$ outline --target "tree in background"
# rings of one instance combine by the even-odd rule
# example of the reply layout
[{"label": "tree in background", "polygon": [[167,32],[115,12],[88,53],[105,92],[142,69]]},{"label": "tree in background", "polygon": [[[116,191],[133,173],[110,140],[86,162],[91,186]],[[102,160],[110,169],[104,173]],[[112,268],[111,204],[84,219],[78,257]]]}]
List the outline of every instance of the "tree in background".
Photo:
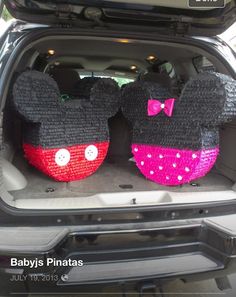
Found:
[{"label": "tree in background", "polygon": [[12,17],[11,15],[5,6],[4,5],[1,17],[3,20],[7,21],[13,18]]},{"label": "tree in background", "polygon": [[133,79],[124,78],[116,77],[112,77],[118,84],[120,87],[125,84],[127,84],[133,81]]}]

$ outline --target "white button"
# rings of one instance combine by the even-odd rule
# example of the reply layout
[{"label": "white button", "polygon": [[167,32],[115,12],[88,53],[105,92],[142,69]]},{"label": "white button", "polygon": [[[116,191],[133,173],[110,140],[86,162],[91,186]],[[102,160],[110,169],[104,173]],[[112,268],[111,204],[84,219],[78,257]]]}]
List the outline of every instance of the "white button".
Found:
[{"label": "white button", "polygon": [[180,153],[177,153],[176,156],[177,158],[181,158],[181,157]]},{"label": "white button", "polygon": [[65,166],[69,163],[70,159],[70,152],[66,149],[61,149],[57,151],[55,157],[55,161],[58,166]]},{"label": "white button", "polygon": [[159,156],[160,159],[163,159],[164,157],[161,153]]},{"label": "white button", "polygon": [[85,158],[89,161],[93,161],[97,158],[98,154],[98,150],[96,146],[92,145],[89,145],[85,150]]},{"label": "white button", "polygon": [[153,175],[154,175],[154,171],[150,171],[150,174]]},{"label": "white button", "polygon": [[141,166],[144,166],[145,163],[143,162],[145,161],[141,161]]},{"label": "white button", "polygon": [[152,155],[150,154],[147,155],[148,158],[152,158]]},{"label": "white button", "polygon": [[159,170],[163,170],[163,166],[159,166]]},{"label": "white button", "polygon": [[197,158],[197,155],[196,154],[192,154],[192,158],[195,159]]},{"label": "white button", "polygon": [[188,172],[190,172],[190,168],[186,167],[185,166],[185,171]]},{"label": "white button", "polygon": [[161,104],[161,108],[164,109],[165,108],[165,104]]},{"label": "white button", "polygon": [[134,151],[137,152],[138,152],[138,148],[135,148]]},{"label": "white button", "polygon": [[175,164],[174,162],[173,167],[176,168],[177,166],[176,162]]},{"label": "white button", "polygon": [[182,176],[178,176],[178,180],[181,181],[182,181],[183,177]]}]

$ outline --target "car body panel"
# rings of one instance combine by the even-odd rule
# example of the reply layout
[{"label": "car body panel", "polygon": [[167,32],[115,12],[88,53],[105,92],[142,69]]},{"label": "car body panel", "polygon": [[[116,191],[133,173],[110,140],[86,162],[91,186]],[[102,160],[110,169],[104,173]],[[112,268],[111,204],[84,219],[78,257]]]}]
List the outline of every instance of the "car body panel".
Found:
[{"label": "car body panel", "polygon": [[185,0],[185,6],[182,0],[179,4],[173,0],[169,0],[166,5],[164,1],[99,1],[90,1],[76,0],[64,1],[60,0],[54,1],[30,0],[26,1],[22,0],[4,0],[4,2],[10,12],[15,18],[31,22],[55,25],[67,23],[77,27],[81,26],[81,21],[89,20],[98,23],[113,24],[130,23],[148,26],[152,31],[153,29],[166,32],[163,34],[172,34],[181,31],[186,35],[194,35],[211,36],[219,34],[223,32],[236,21],[236,4],[235,0],[226,0],[224,8],[213,8],[209,7],[204,9],[195,7],[191,8]]},{"label": "car body panel", "polygon": [[[236,249],[235,245],[236,235],[236,215],[226,215],[224,216],[191,220],[175,220],[167,221],[158,226],[155,222],[149,222],[142,226],[140,224],[126,225],[120,224],[121,230],[113,225],[113,229],[105,224],[98,229],[96,226],[74,226],[18,228],[8,227],[0,227],[0,239],[9,234],[8,240],[0,245],[0,265],[1,285],[3,278],[11,286],[11,279],[15,277],[33,292],[42,293],[70,291],[74,288],[84,288],[88,285],[91,291],[93,286],[106,286],[110,284],[124,284],[137,283],[145,281],[152,282],[179,278],[186,279],[219,277],[234,270],[236,265]],[[73,261],[82,261],[83,266],[70,265],[62,266],[55,264],[57,260]],[[24,259],[33,261],[31,267],[26,263],[21,264]],[[12,259],[19,264],[11,265]],[[45,242],[38,243],[43,236]],[[47,280],[47,287],[43,286],[44,281]],[[52,258],[54,263],[49,265]],[[44,266],[38,265],[42,261]],[[18,292],[23,292],[21,287]]]},{"label": "car body panel", "polygon": [[[109,283],[135,284],[145,281],[152,281],[169,280],[178,278],[187,279],[200,279],[221,277],[236,271],[236,227],[235,223],[236,201],[224,201],[222,196],[222,200],[215,203],[195,203],[188,205],[168,205],[121,207],[103,209],[63,210],[49,211],[17,209],[12,207],[1,201],[0,208],[0,281],[1,294],[12,291],[12,276],[19,276],[20,280],[15,287],[18,292],[67,292],[78,291],[80,286],[88,285],[89,291],[94,284],[96,291],[99,285],[105,286]],[[180,36],[165,36],[150,32],[144,36],[142,32],[122,31],[114,31],[101,28],[95,30],[72,28],[55,28],[42,25],[27,24],[17,21],[11,25],[0,41],[1,45],[0,60],[0,90],[1,104],[3,108],[10,81],[22,52],[30,44],[44,37],[60,35],[83,36],[100,36],[112,38],[119,37],[148,40],[160,40],[185,44],[198,47],[210,53],[223,63],[231,76],[236,78],[236,61],[235,54],[224,42],[217,38],[199,37],[192,38]],[[82,270],[66,268],[50,270],[44,267],[40,270],[29,269],[25,267],[10,267],[9,262],[12,257],[19,259],[25,258],[32,259],[45,259],[49,257],[65,259],[84,259],[86,271],[81,278]],[[146,266],[146,271],[140,274],[131,273],[137,265]],[[109,278],[113,264],[121,272]],[[158,268],[157,272],[150,266],[151,260]],[[198,267],[191,269],[192,261],[198,263]],[[69,275],[70,281],[61,278],[64,274]],[[90,269],[97,273],[92,278]],[[179,263],[177,268],[173,263]],[[99,274],[102,269],[104,274]]]}]

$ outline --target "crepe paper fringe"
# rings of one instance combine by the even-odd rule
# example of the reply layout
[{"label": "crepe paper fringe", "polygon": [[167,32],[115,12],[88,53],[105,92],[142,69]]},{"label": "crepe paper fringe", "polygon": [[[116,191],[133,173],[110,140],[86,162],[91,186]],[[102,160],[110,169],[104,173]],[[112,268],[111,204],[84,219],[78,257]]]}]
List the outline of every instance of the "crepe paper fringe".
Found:
[{"label": "crepe paper fringe", "polygon": [[152,146],[136,144],[132,144],[132,150],[137,166],[145,177],[159,184],[169,186],[175,186],[187,183],[192,180],[197,179],[207,174],[213,166],[217,158],[219,152],[219,148],[209,149],[205,149],[197,151],[173,149],[156,146]]},{"label": "crepe paper fringe", "polygon": [[[147,178],[164,185],[178,185],[186,183],[206,175],[213,166],[217,158],[219,151],[219,126],[236,118],[236,81],[230,77],[219,73],[210,72],[208,73],[202,73],[189,80],[183,89],[181,96],[176,101],[172,117],[168,117],[162,112],[153,117],[148,116],[148,101],[151,99],[158,100],[163,103],[167,99],[172,97],[169,91],[159,83],[139,81],[126,86],[122,93],[122,110],[133,126],[133,152],[137,165],[140,170]],[[147,157],[149,155],[153,156],[151,158]]]},{"label": "crepe paper fringe", "polygon": [[[109,142],[109,138],[108,119],[116,113],[120,105],[120,90],[117,83],[111,79],[102,79],[90,81],[88,80],[83,81],[84,89],[86,81],[89,85],[86,89],[86,98],[73,99],[62,102],[60,93],[56,83],[49,75],[36,71],[28,71],[21,74],[16,81],[13,90],[13,102],[16,110],[22,116],[24,124],[24,134],[23,138],[25,154],[30,163],[43,172],[57,180],[64,181],[78,180],[86,177],[95,172],[105,158]],[[84,159],[84,150],[91,145],[94,149],[94,142],[97,146],[98,154],[98,158],[87,160]],[[59,150],[66,155],[60,157],[65,160],[70,156],[70,162],[65,166],[58,166],[55,162],[54,154]]]},{"label": "crepe paper fringe", "polygon": [[[23,146],[25,156],[28,160],[30,164],[47,175],[58,181],[67,182],[79,180],[83,179],[93,174],[99,167],[103,162],[106,156],[109,146],[109,142],[104,142],[100,143],[95,143],[91,144],[97,148],[98,152],[97,158],[93,161],[89,161],[86,157],[85,151],[88,146],[87,144],[50,149],[45,149],[41,147],[35,147],[29,144],[24,143]],[[69,152],[70,159],[68,163],[63,166],[59,166],[56,162],[56,154],[61,150],[65,150]]]}]

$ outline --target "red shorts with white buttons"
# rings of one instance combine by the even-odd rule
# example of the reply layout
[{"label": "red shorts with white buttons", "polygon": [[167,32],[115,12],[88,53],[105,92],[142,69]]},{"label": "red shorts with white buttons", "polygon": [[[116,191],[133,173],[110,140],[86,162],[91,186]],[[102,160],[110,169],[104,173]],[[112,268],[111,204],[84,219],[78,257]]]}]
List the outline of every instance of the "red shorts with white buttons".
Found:
[{"label": "red shorts with white buttons", "polygon": [[66,182],[78,180],[88,177],[96,171],[105,159],[109,146],[109,142],[102,142],[98,143],[86,144],[71,146],[60,148],[44,149],[46,148],[32,146],[31,144],[23,144],[25,155],[29,162],[35,167],[54,179],[58,181],[62,181]]}]

